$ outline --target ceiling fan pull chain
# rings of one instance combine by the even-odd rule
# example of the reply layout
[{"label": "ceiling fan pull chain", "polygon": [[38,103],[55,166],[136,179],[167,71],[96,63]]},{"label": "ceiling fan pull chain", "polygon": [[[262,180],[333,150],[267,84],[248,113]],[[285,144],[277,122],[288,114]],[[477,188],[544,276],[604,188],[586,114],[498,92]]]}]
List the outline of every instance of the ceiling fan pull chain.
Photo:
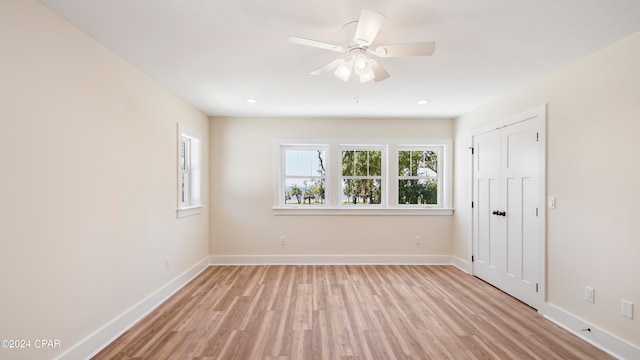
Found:
[{"label": "ceiling fan pull chain", "polygon": [[354,99],[355,103],[359,103],[358,87],[358,83],[357,80],[358,76],[355,76],[355,73],[353,77],[354,91]]}]

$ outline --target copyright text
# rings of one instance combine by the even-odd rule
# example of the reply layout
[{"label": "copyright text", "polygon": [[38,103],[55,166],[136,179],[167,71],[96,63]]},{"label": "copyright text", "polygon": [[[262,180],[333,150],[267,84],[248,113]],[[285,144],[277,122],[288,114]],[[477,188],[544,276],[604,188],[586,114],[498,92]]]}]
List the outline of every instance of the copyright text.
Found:
[{"label": "copyright text", "polygon": [[31,348],[40,349],[46,349],[61,348],[61,341],[58,339],[2,339],[0,342],[0,349],[27,349]]}]

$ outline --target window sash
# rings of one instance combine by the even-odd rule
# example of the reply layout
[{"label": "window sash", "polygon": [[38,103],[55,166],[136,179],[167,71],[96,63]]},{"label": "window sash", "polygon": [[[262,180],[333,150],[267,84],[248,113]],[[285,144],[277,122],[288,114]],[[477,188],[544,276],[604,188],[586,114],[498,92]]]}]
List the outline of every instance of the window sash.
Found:
[{"label": "window sash", "polygon": [[[386,183],[388,176],[386,166],[386,146],[382,145],[352,145],[344,145],[339,147],[340,166],[340,171],[338,181],[339,192],[338,201],[338,206],[347,208],[362,207],[386,207],[387,203],[386,198],[387,194],[386,189]],[[371,202],[367,202],[366,198],[362,198],[363,202],[358,202],[357,197],[354,203],[351,201],[353,194],[345,194],[345,182],[354,181],[359,180],[379,180],[379,187],[375,188],[374,191],[379,191],[379,202],[373,202],[375,194],[368,194],[368,200]],[[379,175],[370,175],[372,171],[371,152],[379,152]],[[366,164],[366,173],[369,175],[357,175],[362,169],[357,162],[359,158],[357,153],[367,153]],[[351,163],[351,168],[348,175],[345,175],[345,153],[353,152]]]},{"label": "window sash", "polygon": [[[284,144],[280,146],[280,155],[281,163],[280,176],[281,180],[279,184],[278,196],[280,206],[289,207],[310,207],[315,208],[328,206],[327,195],[327,170],[329,162],[327,156],[329,154],[327,145],[290,145]],[[313,164],[316,160],[311,158],[310,168],[311,166],[311,174],[307,175],[300,175],[300,164],[301,160],[298,157],[297,171],[298,175],[288,174],[287,163],[287,151],[312,151],[314,152],[321,151],[323,160],[317,165],[324,168],[324,175],[313,174]],[[292,195],[287,190],[288,180],[300,180],[321,181],[324,195],[320,203],[305,204],[305,200],[310,199],[304,197],[309,188],[306,188],[301,195],[303,200],[299,203],[295,202],[287,203],[287,198]]]},{"label": "window sash", "polygon": [[[396,150],[396,162],[398,169],[397,181],[395,183],[397,187],[398,197],[395,201],[399,207],[443,207],[443,183],[444,179],[443,168],[443,146],[432,146],[426,145],[424,146],[398,146]],[[404,180],[424,180],[428,182],[431,180],[435,180],[437,188],[436,203],[434,204],[428,204],[412,203],[408,204],[400,202],[401,186],[401,182]],[[400,153],[403,151],[407,151],[411,152],[410,156],[412,157],[414,152],[426,152],[430,151],[435,153],[436,157],[436,175],[400,175]],[[411,157],[411,162],[409,166],[411,172],[413,160]]]},{"label": "window sash", "polygon": [[202,143],[200,135],[196,132],[187,128],[183,124],[178,124],[178,162],[177,166],[178,180],[177,209],[179,217],[191,215],[201,212],[193,209],[202,207],[201,190],[201,173]]}]

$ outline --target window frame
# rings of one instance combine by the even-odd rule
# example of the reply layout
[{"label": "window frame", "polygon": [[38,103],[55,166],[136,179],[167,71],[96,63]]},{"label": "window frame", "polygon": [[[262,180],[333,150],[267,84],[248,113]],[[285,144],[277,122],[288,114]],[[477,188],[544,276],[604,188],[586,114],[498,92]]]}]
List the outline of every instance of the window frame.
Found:
[{"label": "window frame", "polygon": [[[177,139],[177,218],[198,214],[202,211],[203,206],[202,201],[202,137],[199,133],[181,124],[178,124]],[[185,169],[182,163],[182,144],[187,140],[189,147],[184,150],[188,154],[188,169]],[[183,201],[183,189],[186,188],[187,199]],[[186,182],[183,180],[187,178]]]},{"label": "window frame", "polygon": [[[424,216],[448,216],[453,214],[452,179],[452,161],[453,141],[449,139],[375,139],[301,138],[274,138],[273,143],[273,170],[273,199],[272,214],[277,215],[318,215],[322,216],[359,215]],[[325,205],[289,205],[283,206],[284,197],[282,185],[284,156],[282,150],[282,146],[317,147],[325,147]],[[370,148],[377,150],[381,147],[386,147],[382,158],[385,163],[382,177],[384,192],[382,204],[366,205],[342,205],[342,149],[351,147]],[[429,204],[398,204],[398,151],[409,148],[435,148],[440,149],[438,166],[440,170],[438,174],[441,179],[438,184],[439,202],[437,206]]]}]

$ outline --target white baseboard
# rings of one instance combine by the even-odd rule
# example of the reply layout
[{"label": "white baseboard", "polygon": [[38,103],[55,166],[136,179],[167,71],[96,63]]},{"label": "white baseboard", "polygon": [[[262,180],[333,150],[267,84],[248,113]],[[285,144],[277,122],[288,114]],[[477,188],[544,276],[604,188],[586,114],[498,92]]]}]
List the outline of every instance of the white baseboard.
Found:
[{"label": "white baseboard", "polygon": [[[541,312],[543,316],[563,328],[591,344],[619,359],[624,360],[640,359],[640,348],[616,336],[585,321],[554,305],[547,303]],[[589,327],[590,331],[580,331]]]},{"label": "white baseboard", "polygon": [[126,311],[119,316],[88,336],[56,358],[56,360],[67,360],[88,359],[96,354],[170,297],[209,266],[209,258],[206,257],[186,271]]},{"label": "white baseboard", "polygon": [[380,265],[385,264],[420,265],[452,265],[452,258],[450,255],[221,255],[217,256],[210,256],[210,265],[311,265],[316,264],[320,265],[369,264],[376,264]]},{"label": "white baseboard", "polygon": [[472,270],[470,262],[458,257],[454,256],[452,256],[452,264],[459,269],[469,274],[471,274]]}]

